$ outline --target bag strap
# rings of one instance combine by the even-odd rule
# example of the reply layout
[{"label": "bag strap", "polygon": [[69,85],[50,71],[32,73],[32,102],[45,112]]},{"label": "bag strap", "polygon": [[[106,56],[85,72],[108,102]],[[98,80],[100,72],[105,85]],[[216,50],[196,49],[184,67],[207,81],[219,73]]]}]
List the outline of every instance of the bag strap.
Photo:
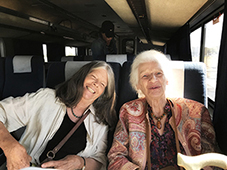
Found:
[{"label": "bag strap", "polygon": [[82,116],[76,124],[64,138],[59,143],[53,150],[50,150],[47,154],[47,158],[43,161],[44,163],[46,159],[51,160],[55,157],[56,154],[65,143],[71,136],[76,130],[84,120],[90,112],[90,109],[88,109],[86,113]]}]

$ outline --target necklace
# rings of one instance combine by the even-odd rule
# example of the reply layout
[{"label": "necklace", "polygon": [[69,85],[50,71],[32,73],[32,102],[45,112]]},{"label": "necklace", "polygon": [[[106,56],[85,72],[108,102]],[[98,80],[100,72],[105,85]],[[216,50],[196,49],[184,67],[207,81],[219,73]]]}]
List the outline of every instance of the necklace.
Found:
[{"label": "necklace", "polygon": [[163,128],[162,127],[161,120],[166,114],[167,113],[163,113],[160,117],[158,117],[153,114],[153,112],[151,112],[151,116],[157,120],[156,127],[159,129]]},{"label": "necklace", "polygon": [[170,106],[168,104],[167,102],[164,108],[164,113],[159,117],[155,116],[152,110],[152,109],[151,107],[150,112],[151,116],[157,120],[156,127],[159,129],[163,128],[162,127],[161,120],[164,116],[168,114],[170,110]]},{"label": "necklace", "polygon": [[73,108],[71,108],[72,113],[75,117],[80,119],[81,117],[82,119],[83,114],[82,116],[78,116],[73,112]]}]

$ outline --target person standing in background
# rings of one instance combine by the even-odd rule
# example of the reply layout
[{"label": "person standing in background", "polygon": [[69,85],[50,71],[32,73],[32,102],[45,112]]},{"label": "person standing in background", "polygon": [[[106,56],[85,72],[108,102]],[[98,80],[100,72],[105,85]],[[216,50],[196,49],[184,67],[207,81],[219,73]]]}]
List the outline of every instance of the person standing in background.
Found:
[{"label": "person standing in background", "polygon": [[109,22],[108,20],[103,22],[101,27],[98,39],[94,40],[92,43],[91,48],[92,52],[93,60],[101,60],[105,61],[106,59],[106,54],[116,54],[117,52],[116,42],[114,38],[114,25],[110,20]]}]

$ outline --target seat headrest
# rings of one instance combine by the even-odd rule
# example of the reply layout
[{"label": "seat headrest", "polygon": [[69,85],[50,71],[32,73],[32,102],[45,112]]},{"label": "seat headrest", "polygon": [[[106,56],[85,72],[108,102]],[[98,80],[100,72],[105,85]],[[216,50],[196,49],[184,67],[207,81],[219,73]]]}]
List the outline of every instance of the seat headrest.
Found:
[{"label": "seat headrest", "polygon": [[127,61],[127,54],[107,54],[106,57],[106,61],[109,62],[117,62],[121,64],[122,66],[123,64],[123,63]]},{"label": "seat headrest", "polygon": [[90,62],[91,61],[67,61],[65,67],[65,80],[68,80],[71,76],[72,78],[72,75],[76,73],[81,67]]},{"label": "seat headrest", "polygon": [[13,72],[16,73],[27,73],[32,71],[31,64],[31,60],[33,56],[21,56],[17,55],[19,56],[14,56],[13,61]]},{"label": "seat headrest", "polygon": [[166,96],[169,97],[184,97],[184,66],[184,62],[182,61],[171,61],[171,64],[172,72],[168,78],[170,79],[169,82],[169,83],[166,87]]}]

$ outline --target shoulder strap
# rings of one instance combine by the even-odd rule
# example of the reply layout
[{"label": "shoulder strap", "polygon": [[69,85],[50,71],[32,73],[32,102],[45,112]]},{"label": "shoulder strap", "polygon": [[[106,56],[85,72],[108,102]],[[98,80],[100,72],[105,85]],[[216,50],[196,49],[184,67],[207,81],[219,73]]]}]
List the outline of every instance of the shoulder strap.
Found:
[{"label": "shoulder strap", "polygon": [[47,153],[47,157],[49,157],[46,159],[50,158],[48,159],[52,159],[54,158],[56,154],[65,143],[71,136],[76,130],[87,116],[90,112],[90,109],[88,109],[86,113],[82,116],[76,124],[70,131],[62,140],[55,148]]}]

